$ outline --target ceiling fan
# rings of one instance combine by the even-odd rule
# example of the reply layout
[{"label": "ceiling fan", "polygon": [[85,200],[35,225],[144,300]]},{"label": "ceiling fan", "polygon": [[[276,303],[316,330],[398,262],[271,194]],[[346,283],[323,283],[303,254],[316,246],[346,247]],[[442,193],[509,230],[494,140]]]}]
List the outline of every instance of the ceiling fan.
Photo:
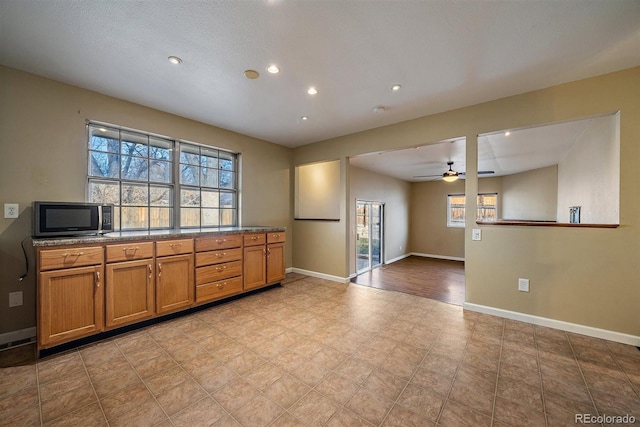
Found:
[{"label": "ceiling fan", "polygon": [[[413,176],[416,178],[428,178],[439,177],[441,176],[444,181],[449,182],[453,182],[457,180],[461,176],[463,176],[467,173],[463,172],[459,172],[452,170],[453,161],[448,161],[447,164],[449,166],[449,170],[445,171],[443,174],[439,174],[422,176]],[[492,171],[478,171],[478,175],[487,174],[492,174],[496,172]]]}]

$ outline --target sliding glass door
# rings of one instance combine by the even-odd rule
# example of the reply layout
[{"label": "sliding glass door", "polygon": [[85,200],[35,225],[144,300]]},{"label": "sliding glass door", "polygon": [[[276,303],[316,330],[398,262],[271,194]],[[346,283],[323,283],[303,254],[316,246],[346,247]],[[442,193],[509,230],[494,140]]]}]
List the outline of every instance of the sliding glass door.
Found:
[{"label": "sliding glass door", "polygon": [[383,263],[383,219],[384,203],[358,200],[356,203],[356,222],[357,226],[356,247],[356,266],[358,274],[369,270]]}]

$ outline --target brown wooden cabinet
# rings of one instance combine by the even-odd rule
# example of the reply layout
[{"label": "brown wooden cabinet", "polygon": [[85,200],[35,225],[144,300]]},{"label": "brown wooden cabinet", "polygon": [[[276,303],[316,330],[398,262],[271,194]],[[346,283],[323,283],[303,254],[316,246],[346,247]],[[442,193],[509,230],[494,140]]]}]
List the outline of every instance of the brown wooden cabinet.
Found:
[{"label": "brown wooden cabinet", "polygon": [[285,273],[284,243],[286,237],[284,232],[273,233],[245,234],[244,239],[244,289],[247,290],[258,288],[270,284],[276,283],[284,279]]},{"label": "brown wooden cabinet", "polygon": [[201,238],[196,239],[196,262],[195,281],[196,303],[202,303],[211,301],[242,292],[242,246],[243,240],[240,234]]},{"label": "brown wooden cabinet", "polygon": [[193,239],[181,239],[156,242],[156,314],[163,314],[187,308],[194,303],[194,270]]},{"label": "brown wooden cabinet", "polygon": [[110,245],[106,246],[106,262],[107,260],[105,287],[105,321],[107,329],[132,323],[150,318],[155,315],[154,303],[155,299],[154,273],[155,267],[153,242],[137,242],[137,243]]},{"label": "brown wooden cabinet", "polygon": [[40,250],[38,254],[39,269],[38,278],[38,309],[37,330],[38,348],[46,348],[103,331],[104,323],[104,251],[102,247],[70,247],[62,249]]}]

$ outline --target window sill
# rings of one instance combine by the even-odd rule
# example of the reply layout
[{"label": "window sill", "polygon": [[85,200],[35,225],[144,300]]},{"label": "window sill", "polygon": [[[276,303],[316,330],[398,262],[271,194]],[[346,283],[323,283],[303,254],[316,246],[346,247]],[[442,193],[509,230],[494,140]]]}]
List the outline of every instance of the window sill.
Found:
[{"label": "window sill", "polygon": [[561,223],[550,221],[529,221],[507,220],[500,220],[495,222],[481,221],[477,221],[476,224],[481,225],[517,226],[527,226],[550,227],[580,228],[618,228],[620,224],[598,224],[576,223]]}]

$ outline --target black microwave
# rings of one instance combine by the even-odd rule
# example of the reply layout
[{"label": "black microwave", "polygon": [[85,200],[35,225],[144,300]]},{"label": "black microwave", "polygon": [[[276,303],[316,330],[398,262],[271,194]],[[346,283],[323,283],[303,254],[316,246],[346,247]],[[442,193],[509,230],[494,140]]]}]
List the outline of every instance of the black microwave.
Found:
[{"label": "black microwave", "polygon": [[113,204],[35,201],[33,205],[34,228],[33,233],[34,237],[76,236],[80,235],[103,234],[113,231],[114,208]]}]

